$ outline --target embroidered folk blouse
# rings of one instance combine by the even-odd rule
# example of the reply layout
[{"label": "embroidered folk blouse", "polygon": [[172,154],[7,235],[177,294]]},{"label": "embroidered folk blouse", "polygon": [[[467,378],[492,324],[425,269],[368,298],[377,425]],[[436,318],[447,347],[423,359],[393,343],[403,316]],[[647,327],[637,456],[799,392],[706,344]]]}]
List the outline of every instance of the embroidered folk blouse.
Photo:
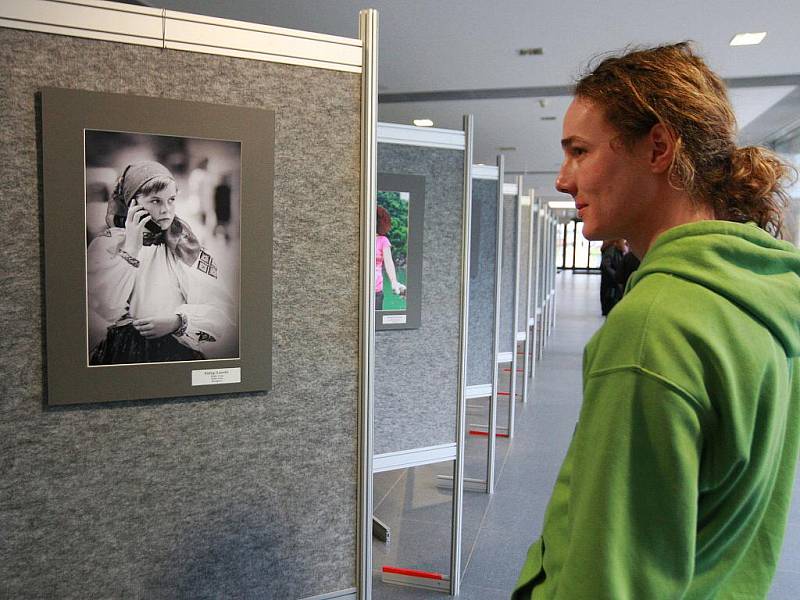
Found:
[{"label": "embroidered folk blouse", "polygon": [[142,246],[138,256],[138,267],[120,255],[119,249],[124,241],[125,229],[111,228],[90,243],[87,253],[87,280],[89,313],[90,346],[94,347],[104,338],[106,329],[113,325],[122,325],[134,319],[173,313],[185,320],[179,330],[172,334],[181,344],[203,353],[208,358],[229,358],[238,356],[237,321],[234,302],[219,280],[220,273],[210,254],[203,250],[192,265],[185,264],[165,244]]}]

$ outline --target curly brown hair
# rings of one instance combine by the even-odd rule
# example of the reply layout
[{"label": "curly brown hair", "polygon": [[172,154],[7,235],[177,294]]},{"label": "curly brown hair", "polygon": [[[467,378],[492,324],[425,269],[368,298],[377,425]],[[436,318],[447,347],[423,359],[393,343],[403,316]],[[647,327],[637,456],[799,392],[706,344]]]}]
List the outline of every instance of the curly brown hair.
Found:
[{"label": "curly brown hair", "polygon": [[604,58],[577,82],[574,95],[597,105],[620,134],[620,141],[629,148],[660,122],[675,139],[675,153],[669,174],[671,186],[686,192],[690,198],[710,204],[717,219],[739,222],[753,221],[776,237],[781,236],[783,214],[789,198],[785,188],[796,171],[774,153],[762,147],[736,147],[736,120],[723,82],[694,51],[690,41],[646,49],[628,49],[621,55]]},{"label": "curly brown hair", "polygon": [[385,236],[388,234],[392,227],[392,220],[390,215],[386,209],[381,206],[377,206],[377,225],[376,230],[378,235]]}]

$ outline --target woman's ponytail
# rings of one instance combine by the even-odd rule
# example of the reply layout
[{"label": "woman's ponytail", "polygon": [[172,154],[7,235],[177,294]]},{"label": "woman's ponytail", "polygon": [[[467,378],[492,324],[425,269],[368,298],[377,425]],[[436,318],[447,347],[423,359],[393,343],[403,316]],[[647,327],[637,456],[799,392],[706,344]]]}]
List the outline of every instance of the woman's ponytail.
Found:
[{"label": "woman's ponytail", "polygon": [[759,147],[748,146],[734,149],[730,158],[730,167],[726,177],[720,182],[721,186],[714,195],[714,208],[718,219],[740,222],[753,222],[776,237],[781,237],[783,226],[783,216],[790,199],[786,189],[796,176],[796,171],[772,151]]}]

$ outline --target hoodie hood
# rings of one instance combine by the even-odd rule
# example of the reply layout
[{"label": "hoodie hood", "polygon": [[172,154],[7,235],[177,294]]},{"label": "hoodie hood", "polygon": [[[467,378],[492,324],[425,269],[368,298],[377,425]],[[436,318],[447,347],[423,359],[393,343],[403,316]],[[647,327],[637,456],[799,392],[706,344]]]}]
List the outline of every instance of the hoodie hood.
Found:
[{"label": "hoodie hood", "polygon": [[628,288],[634,287],[651,273],[665,273],[697,283],[734,303],[766,326],[781,343],[789,357],[800,357],[800,250],[788,242],[777,240],[753,224],[744,224],[722,221],[703,221],[675,227],[659,236],[646,254],[639,268],[630,278]]}]

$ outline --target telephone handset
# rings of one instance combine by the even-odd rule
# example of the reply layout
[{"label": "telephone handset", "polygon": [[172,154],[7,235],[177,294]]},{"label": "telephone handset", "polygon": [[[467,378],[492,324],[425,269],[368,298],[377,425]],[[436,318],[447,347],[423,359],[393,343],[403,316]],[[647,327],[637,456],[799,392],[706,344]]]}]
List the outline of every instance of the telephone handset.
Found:
[{"label": "telephone handset", "polygon": [[162,230],[160,226],[156,222],[151,219],[152,220],[148,221],[145,225],[145,228],[152,233],[157,234],[162,233]]},{"label": "telephone handset", "polygon": [[[145,228],[150,232],[154,234],[158,234],[162,232],[162,230],[158,223],[154,221],[151,216],[151,219],[145,223]],[[138,199],[133,200],[141,209],[146,210],[139,204]]]}]

